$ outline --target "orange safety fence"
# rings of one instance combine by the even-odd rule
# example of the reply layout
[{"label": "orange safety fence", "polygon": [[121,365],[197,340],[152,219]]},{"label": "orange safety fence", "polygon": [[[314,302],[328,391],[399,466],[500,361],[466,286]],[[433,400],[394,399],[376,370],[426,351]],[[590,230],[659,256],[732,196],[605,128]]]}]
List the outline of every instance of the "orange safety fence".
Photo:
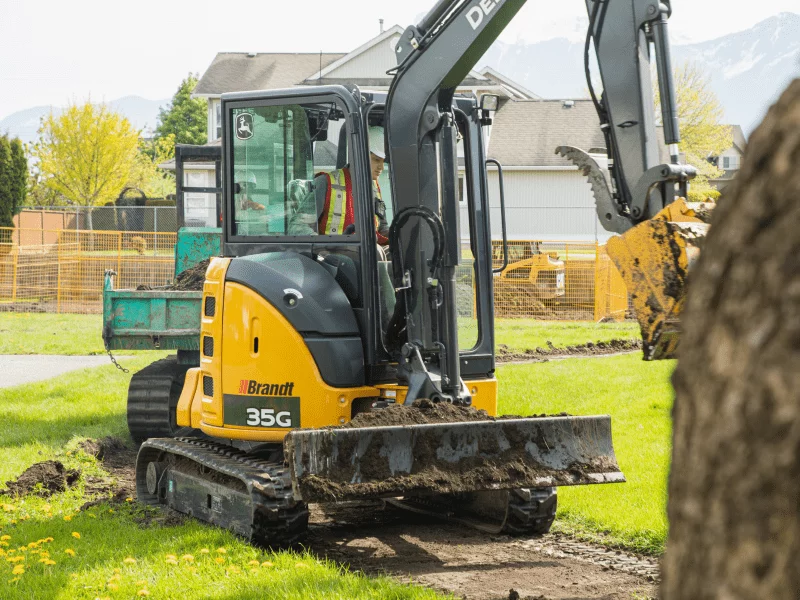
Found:
[{"label": "orange safety fence", "polygon": [[140,285],[156,286],[171,283],[174,272],[174,246],[177,238],[175,233],[162,233],[99,231],[48,230],[0,228],[0,311],[39,312],[98,313],[102,311],[102,292],[105,270],[117,272],[116,285],[121,288],[134,288]]},{"label": "orange safety fence", "polygon": [[[36,312],[97,313],[102,312],[102,291],[105,271],[110,269],[117,273],[115,284],[119,289],[133,289],[142,285],[154,287],[171,283],[174,272],[174,249],[176,233],[55,230],[0,228],[0,311]],[[582,321],[624,320],[628,309],[628,294],[621,277],[602,246],[594,242],[515,241],[508,241],[508,267],[494,278],[495,317]],[[468,321],[475,316],[474,279],[471,255],[466,248],[463,261],[457,272],[457,302],[459,317]],[[502,243],[493,241],[493,267],[502,266]]]}]

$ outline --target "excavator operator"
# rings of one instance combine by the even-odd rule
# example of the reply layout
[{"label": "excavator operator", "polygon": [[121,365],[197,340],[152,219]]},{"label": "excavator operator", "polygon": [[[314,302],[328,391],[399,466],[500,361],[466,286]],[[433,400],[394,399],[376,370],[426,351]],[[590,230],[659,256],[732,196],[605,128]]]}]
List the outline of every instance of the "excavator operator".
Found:
[{"label": "excavator operator", "polygon": [[[355,222],[352,186],[349,168],[346,166],[336,171],[318,173],[312,185],[307,187],[298,184],[307,182],[290,182],[290,193],[303,197],[298,199],[298,207],[290,225],[290,234],[299,235],[314,233],[326,235],[352,235],[355,231]],[[389,225],[386,218],[386,206],[377,180],[385,167],[385,160],[383,128],[373,126],[369,128],[370,150],[370,160],[375,227],[379,247],[388,245]],[[311,215],[317,215],[315,220]]]}]

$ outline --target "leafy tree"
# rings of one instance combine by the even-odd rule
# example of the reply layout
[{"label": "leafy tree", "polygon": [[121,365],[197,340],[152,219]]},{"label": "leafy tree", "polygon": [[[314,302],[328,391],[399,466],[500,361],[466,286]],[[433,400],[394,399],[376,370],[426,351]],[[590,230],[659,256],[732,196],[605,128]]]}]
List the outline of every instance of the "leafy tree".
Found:
[{"label": "leafy tree", "polygon": [[139,147],[139,156],[135,167],[130,177],[128,185],[143,190],[148,197],[155,198],[163,198],[175,192],[175,179],[173,174],[158,168],[158,165],[169,160],[174,157],[175,137],[172,133],[164,137],[147,140],[140,140]]},{"label": "leafy tree", "polygon": [[[721,176],[724,172],[709,161],[731,147],[733,141],[731,127],[720,123],[724,116],[724,110],[718,98],[709,86],[710,78],[699,66],[691,62],[686,62],[675,70],[674,76],[681,138],[680,150],[685,154],[687,163],[698,169],[698,176],[692,183],[692,187],[699,191],[710,188],[708,181]],[[658,112],[660,116],[660,103],[657,96]]]},{"label": "leafy tree", "polygon": [[174,136],[173,147],[175,143],[201,145],[207,143],[207,105],[204,100],[191,98],[191,94],[198,83],[197,75],[189,73],[179,86],[169,105],[160,109],[156,131],[156,139],[163,139],[170,135]]},{"label": "leafy tree", "polygon": [[93,105],[90,101],[82,105],[72,104],[59,116],[49,115],[42,120],[39,142],[33,147],[33,154],[38,160],[41,182],[51,190],[61,195],[70,203],[84,206],[101,205],[114,200],[127,183],[138,159],[138,133],[127,119],[110,110],[104,105]]},{"label": "leafy tree", "polygon": [[12,214],[15,215],[21,211],[26,199],[27,191],[28,169],[27,159],[23,145],[19,138],[15,138],[10,141],[10,149],[12,165]]},{"label": "leafy tree", "polygon": [[13,161],[11,151],[11,146],[7,136],[0,136],[0,227],[13,227],[14,189],[14,174]]}]

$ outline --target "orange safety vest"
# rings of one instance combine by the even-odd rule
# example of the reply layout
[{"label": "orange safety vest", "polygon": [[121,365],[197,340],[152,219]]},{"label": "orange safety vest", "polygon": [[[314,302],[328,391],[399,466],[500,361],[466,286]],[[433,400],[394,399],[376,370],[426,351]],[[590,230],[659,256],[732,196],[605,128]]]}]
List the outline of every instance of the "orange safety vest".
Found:
[{"label": "orange safety vest", "polygon": [[318,233],[324,235],[342,234],[347,227],[354,223],[354,214],[352,188],[350,175],[348,169],[341,169],[327,173],[320,173],[316,176],[325,175],[328,179],[328,183],[324,207],[318,223]]}]

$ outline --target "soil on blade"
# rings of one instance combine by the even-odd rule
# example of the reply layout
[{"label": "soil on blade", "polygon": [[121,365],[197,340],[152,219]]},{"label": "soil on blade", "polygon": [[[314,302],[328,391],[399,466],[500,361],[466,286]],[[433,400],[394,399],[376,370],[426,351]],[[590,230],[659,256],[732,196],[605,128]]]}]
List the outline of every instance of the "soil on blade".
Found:
[{"label": "soil on blade", "polygon": [[[617,472],[619,468],[609,455],[587,455],[582,462],[574,462],[559,470],[535,458],[529,446],[535,443],[545,455],[556,449],[561,441],[561,430],[546,423],[533,429],[528,425],[509,423],[506,427],[475,430],[468,434],[471,443],[477,443],[481,451],[472,456],[461,456],[455,460],[442,450],[443,437],[440,429],[419,428],[410,447],[397,448],[397,444],[408,444],[407,440],[397,442],[397,431],[373,432],[367,438],[351,435],[337,437],[335,450],[331,448],[330,455],[335,456],[323,470],[300,477],[297,483],[304,497],[311,500],[337,501],[375,496],[401,495],[432,492],[451,493],[500,488],[529,487],[535,483],[541,486],[566,484],[589,483],[589,474]],[[489,416],[486,411],[423,399],[410,406],[397,405],[357,415],[344,429],[384,426],[398,426],[507,420],[520,417],[507,416],[497,419]],[[411,472],[395,465],[396,453],[387,452],[388,446],[411,456]],[[357,454],[358,460],[350,459]]]},{"label": "soil on blade", "polygon": [[529,362],[546,361],[551,359],[581,356],[593,356],[613,354],[636,351],[642,348],[642,340],[614,339],[607,342],[589,342],[584,344],[559,348],[555,346],[549,340],[546,348],[526,349],[522,351],[508,348],[505,344],[499,344],[496,359],[498,363],[527,361]]},{"label": "soil on blade", "polygon": [[31,465],[17,479],[6,482],[7,489],[0,492],[14,496],[22,496],[28,494],[32,494],[43,497],[47,497],[53,494],[62,492],[73,485],[80,478],[80,470],[66,469],[60,461],[48,460]]}]

